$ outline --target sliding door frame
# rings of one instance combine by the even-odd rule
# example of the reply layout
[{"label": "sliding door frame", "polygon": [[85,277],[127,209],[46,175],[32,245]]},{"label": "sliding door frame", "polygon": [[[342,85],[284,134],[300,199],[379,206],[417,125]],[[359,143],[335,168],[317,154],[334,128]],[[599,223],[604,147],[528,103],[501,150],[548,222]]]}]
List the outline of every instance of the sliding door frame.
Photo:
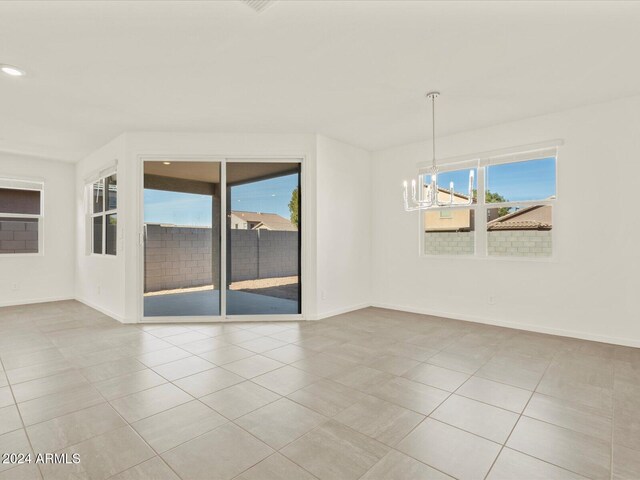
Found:
[{"label": "sliding door frame", "polygon": [[[138,323],[213,323],[247,321],[263,322],[268,321],[282,321],[305,320],[303,286],[306,282],[307,249],[305,247],[305,240],[308,234],[305,219],[306,205],[305,194],[307,181],[306,180],[305,155],[199,155],[156,155],[138,155],[137,210],[138,240],[137,245],[137,277]],[[221,192],[220,211],[220,311],[220,315],[186,316],[162,316],[144,317],[144,251],[145,245],[144,214],[144,165],[146,161],[199,162],[220,163],[220,188]],[[300,314],[230,315],[226,314],[227,268],[227,168],[227,163],[296,163],[300,165],[298,182],[299,190],[299,214],[301,219],[298,239],[299,261],[299,292],[298,297]]]}]

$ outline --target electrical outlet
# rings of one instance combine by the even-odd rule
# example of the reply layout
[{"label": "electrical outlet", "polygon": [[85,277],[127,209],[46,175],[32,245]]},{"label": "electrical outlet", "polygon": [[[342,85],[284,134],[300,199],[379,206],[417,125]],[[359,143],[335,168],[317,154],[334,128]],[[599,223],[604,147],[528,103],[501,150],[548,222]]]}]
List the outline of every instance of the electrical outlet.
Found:
[{"label": "electrical outlet", "polygon": [[12,290],[14,291],[18,291],[20,289],[19,284],[15,283],[13,284],[12,285]]},{"label": "electrical outlet", "polygon": [[326,300],[326,293],[323,289],[321,292],[320,298],[321,296],[321,300]]},{"label": "electrical outlet", "polygon": [[101,285],[97,285],[96,290],[98,295],[102,294],[101,293]]},{"label": "electrical outlet", "polygon": [[495,305],[496,303],[496,297],[491,295],[489,296],[488,297],[488,304],[491,305]]}]

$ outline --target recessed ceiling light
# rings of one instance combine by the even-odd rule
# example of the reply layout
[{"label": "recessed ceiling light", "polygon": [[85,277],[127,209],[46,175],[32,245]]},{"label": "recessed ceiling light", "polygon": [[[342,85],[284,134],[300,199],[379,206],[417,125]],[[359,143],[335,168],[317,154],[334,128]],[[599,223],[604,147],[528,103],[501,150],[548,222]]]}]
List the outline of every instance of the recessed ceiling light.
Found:
[{"label": "recessed ceiling light", "polygon": [[11,65],[1,64],[0,65],[0,71],[7,75],[17,77],[23,76],[27,73],[26,72],[17,67]]},{"label": "recessed ceiling light", "polygon": [[164,161],[163,164],[165,165],[169,165],[172,163],[168,161]]}]

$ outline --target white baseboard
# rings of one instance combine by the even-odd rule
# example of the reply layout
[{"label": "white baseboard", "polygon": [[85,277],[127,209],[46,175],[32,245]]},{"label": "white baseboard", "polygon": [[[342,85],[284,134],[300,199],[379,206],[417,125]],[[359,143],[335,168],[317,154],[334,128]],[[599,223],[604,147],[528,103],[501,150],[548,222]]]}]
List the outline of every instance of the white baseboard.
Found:
[{"label": "white baseboard", "polygon": [[49,297],[32,299],[14,300],[10,301],[0,302],[0,307],[17,306],[22,305],[43,303],[71,300],[76,299],[72,296],[60,296],[58,297]]},{"label": "white baseboard", "polygon": [[122,316],[118,315],[113,312],[109,310],[99,306],[87,300],[77,297],[74,299],[110,317],[124,324],[131,322],[126,322]]},{"label": "white baseboard", "polygon": [[310,315],[306,316],[306,319],[311,320],[319,320],[350,312],[361,309],[366,308],[371,306],[371,304],[367,302],[362,303],[343,307],[329,311],[319,313],[315,315]]},{"label": "white baseboard", "polygon": [[484,324],[540,333],[585,340],[618,345],[640,348],[640,340],[629,339],[589,333],[585,332],[547,327],[543,327],[536,325],[497,320],[489,318],[465,314],[438,311],[426,308],[421,308],[401,305],[380,303],[375,303],[370,306],[375,307],[420,314]]}]

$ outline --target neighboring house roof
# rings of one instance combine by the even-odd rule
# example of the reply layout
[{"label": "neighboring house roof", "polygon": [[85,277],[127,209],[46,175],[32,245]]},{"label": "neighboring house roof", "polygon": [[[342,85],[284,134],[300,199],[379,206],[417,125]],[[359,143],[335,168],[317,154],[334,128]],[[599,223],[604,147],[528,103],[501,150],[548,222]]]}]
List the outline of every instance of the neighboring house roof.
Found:
[{"label": "neighboring house roof", "polygon": [[[451,195],[449,190],[438,186],[438,199],[440,202],[444,202],[448,203],[450,201]],[[453,204],[465,204],[469,201],[469,196],[458,192],[454,191],[454,195]],[[428,185],[425,185],[425,190],[427,189]]]},{"label": "neighboring house roof", "polygon": [[244,211],[232,211],[231,214],[244,221],[258,224],[251,229],[258,229],[262,228],[270,230],[287,231],[297,231],[297,227],[289,220],[277,214],[273,213],[250,212]]},{"label": "neighboring house roof", "polygon": [[487,230],[550,230],[552,227],[552,207],[548,205],[537,205],[524,208],[491,221],[487,225]]}]

